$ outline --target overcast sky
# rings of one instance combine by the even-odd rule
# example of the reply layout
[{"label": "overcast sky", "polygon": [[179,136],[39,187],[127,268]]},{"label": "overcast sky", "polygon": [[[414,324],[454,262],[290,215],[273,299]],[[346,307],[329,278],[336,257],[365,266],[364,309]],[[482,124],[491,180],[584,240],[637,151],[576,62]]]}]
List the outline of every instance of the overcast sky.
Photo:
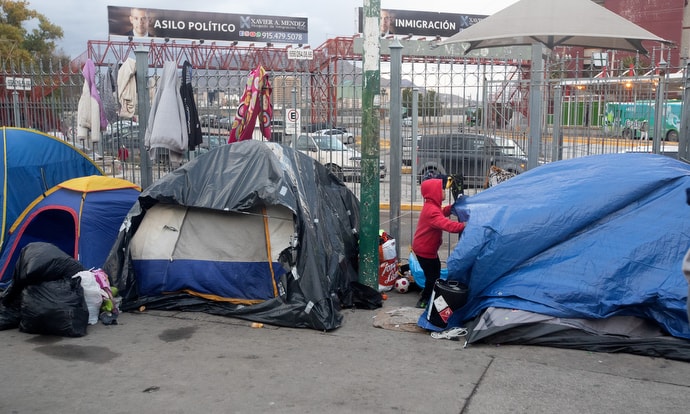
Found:
[{"label": "overcast sky", "polygon": [[[64,36],[58,46],[71,57],[75,57],[86,51],[88,40],[108,40],[107,6],[140,7],[171,10],[211,12],[239,14],[277,15],[281,16],[304,17],[308,18],[309,44],[314,48],[324,43],[327,39],[339,36],[353,36],[357,31],[357,15],[356,10],[364,4],[364,0],[269,0],[255,1],[203,0],[195,2],[187,0],[128,0],[124,1],[112,0],[30,0],[29,7],[45,15],[50,21],[63,28]],[[479,14],[490,15],[516,2],[516,0],[381,0],[381,7],[385,9],[410,10],[464,14]]]}]

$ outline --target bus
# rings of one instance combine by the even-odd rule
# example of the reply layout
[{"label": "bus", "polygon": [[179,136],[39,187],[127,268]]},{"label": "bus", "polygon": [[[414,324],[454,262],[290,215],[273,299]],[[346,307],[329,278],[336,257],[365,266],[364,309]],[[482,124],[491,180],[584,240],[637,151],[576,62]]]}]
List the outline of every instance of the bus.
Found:
[{"label": "bus", "polygon": [[[623,138],[634,139],[639,139],[641,135],[641,130],[644,123],[647,122],[649,138],[653,138],[655,130],[655,102],[652,100],[640,100],[632,102],[610,102],[605,104],[604,124],[605,130],[620,134]],[[678,136],[680,128],[680,121],[682,113],[682,101],[678,100],[667,100],[665,104],[662,129],[662,140],[673,141],[678,141]]]}]

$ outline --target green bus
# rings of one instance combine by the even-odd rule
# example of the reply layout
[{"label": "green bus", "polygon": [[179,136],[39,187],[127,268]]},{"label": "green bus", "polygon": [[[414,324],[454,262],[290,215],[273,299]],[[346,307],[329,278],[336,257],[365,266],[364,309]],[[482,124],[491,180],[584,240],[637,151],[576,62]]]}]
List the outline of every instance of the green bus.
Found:
[{"label": "green bus", "polygon": [[[618,132],[623,138],[640,139],[645,121],[647,123],[648,137],[653,138],[655,127],[655,102],[652,100],[639,100],[634,102],[610,102],[605,104],[604,125],[606,130]],[[662,140],[673,141],[678,141],[678,136],[680,128],[680,121],[682,113],[682,101],[678,100],[669,100],[665,102],[665,107],[663,117],[662,136]]]}]

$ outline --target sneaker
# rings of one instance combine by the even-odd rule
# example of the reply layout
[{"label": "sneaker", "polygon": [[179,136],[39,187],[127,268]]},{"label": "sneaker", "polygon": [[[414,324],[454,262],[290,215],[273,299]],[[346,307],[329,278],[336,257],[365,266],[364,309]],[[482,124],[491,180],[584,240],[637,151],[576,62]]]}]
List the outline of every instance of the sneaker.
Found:
[{"label": "sneaker", "polygon": [[416,304],[416,308],[418,308],[425,309],[427,306],[427,300],[423,298],[420,298]]},{"label": "sneaker", "polygon": [[460,337],[467,335],[467,329],[459,327],[455,327],[439,332],[432,332],[431,337],[435,339],[446,339],[458,341]]}]

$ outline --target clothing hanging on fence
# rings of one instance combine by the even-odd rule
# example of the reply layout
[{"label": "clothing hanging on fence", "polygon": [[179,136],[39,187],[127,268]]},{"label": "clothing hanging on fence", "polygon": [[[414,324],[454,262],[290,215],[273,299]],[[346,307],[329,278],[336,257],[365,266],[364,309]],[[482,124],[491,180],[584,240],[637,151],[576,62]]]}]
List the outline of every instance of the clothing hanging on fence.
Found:
[{"label": "clothing hanging on fence", "polygon": [[136,73],[136,60],[129,58],[124,61],[118,71],[117,77],[118,97],[120,105],[120,117],[130,119],[132,119],[136,112],[137,106]]},{"label": "clothing hanging on fence", "polygon": [[119,104],[117,98],[117,77],[115,65],[110,65],[107,70],[106,74],[102,76],[99,86],[99,91],[105,116],[109,124],[114,124],[117,120],[119,109]]},{"label": "clothing hanging on fence", "polygon": [[186,118],[188,137],[188,148],[191,152],[199,145],[203,143],[203,138],[196,104],[194,98],[194,92],[192,84],[192,64],[188,61],[184,61],[182,69],[182,77],[180,89],[180,93],[184,108]]},{"label": "clothing hanging on fence", "polygon": [[269,76],[263,66],[259,65],[258,67],[251,71],[248,77],[244,92],[240,100],[237,112],[233,121],[228,142],[230,143],[245,140],[252,139],[254,129],[257,119],[259,120],[259,127],[263,137],[270,140],[271,136],[271,130],[272,108],[271,97],[272,87],[269,80]]},{"label": "clothing hanging on fence", "polygon": [[102,104],[95,80],[95,65],[91,59],[87,59],[82,71],[84,78],[84,82],[82,92],[78,103],[77,120],[77,139],[86,141],[88,143],[100,141],[100,132],[107,124],[107,120],[103,111]]},{"label": "clothing hanging on fence", "polygon": [[178,83],[177,64],[173,61],[166,61],[163,68],[163,72],[151,106],[145,137],[145,145],[149,150],[149,155],[152,160],[158,160],[158,148],[167,148],[170,152],[170,165],[181,165],[188,146],[188,139],[186,117]]}]

